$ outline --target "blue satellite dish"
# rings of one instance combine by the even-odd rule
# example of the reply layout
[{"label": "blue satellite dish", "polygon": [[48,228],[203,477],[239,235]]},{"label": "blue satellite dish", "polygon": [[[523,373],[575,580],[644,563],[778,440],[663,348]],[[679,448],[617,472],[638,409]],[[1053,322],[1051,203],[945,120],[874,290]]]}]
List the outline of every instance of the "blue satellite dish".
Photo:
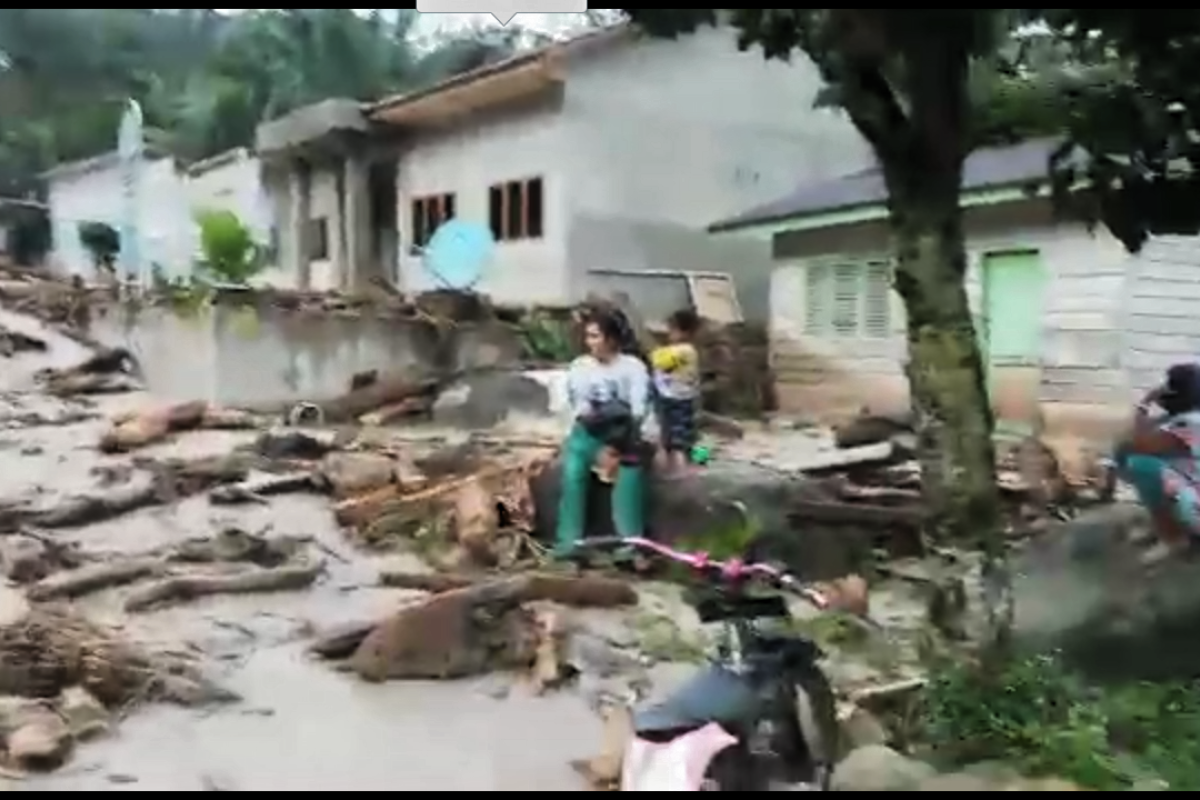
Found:
[{"label": "blue satellite dish", "polygon": [[490,228],[480,224],[451,219],[439,226],[424,249],[422,259],[424,267],[441,289],[467,290],[475,286],[481,278],[485,267],[491,258],[495,244]]}]

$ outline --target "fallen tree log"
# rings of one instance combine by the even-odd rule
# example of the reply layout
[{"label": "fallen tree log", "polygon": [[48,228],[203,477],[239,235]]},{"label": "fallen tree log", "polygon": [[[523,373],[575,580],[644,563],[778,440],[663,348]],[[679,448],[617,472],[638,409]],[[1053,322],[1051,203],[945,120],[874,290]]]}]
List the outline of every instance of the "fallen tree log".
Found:
[{"label": "fallen tree log", "polygon": [[361,416],[358,420],[360,424],[370,427],[378,427],[431,412],[434,404],[434,399],[428,394],[404,399],[398,402],[389,404]]},{"label": "fallen tree log", "polygon": [[121,373],[132,374],[138,371],[138,362],[135,356],[126,348],[102,348],[78,365],[58,372],[59,375],[68,374],[102,374]]},{"label": "fallen tree log", "polygon": [[381,408],[395,405],[414,398],[433,395],[440,385],[440,381],[432,379],[417,381],[406,378],[384,376],[367,385],[352,389],[341,396],[325,400],[313,401],[308,404],[315,408],[321,422],[328,424],[338,424],[356,422],[359,417]]},{"label": "fallen tree log", "polygon": [[135,377],[138,372],[138,361],[126,348],[101,348],[80,364],[64,369],[50,369],[41,373],[40,377],[49,393],[59,397],[90,394],[118,393],[137,390],[142,387]]},{"label": "fallen tree log", "polygon": [[30,514],[26,521],[37,527],[52,529],[82,526],[112,519],[134,511],[153,506],[162,502],[160,487],[155,480],[144,484],[112,489],[102,495],[86,495],[70,498],[58,506]]},{"label": "fallen tree log", "polygon": [[427,592],[436,594],[463,588],[476,584],[478,580],[467,576],[439,573],[421,573],[382,571],[379,577],[379,582],[381,586]]},{"label": "fallen tree log", "polygon": [[0,356],[11,357],[17,353],[30,352],[43,352],[47,350],[47,343],[42,339],[22,333],[0,326]]},{"label": "fallen tree log", "polygon": [[200,428],[210,407],[204,401],[195,401],[139,413],[119,420],[101,437],[99,448],[102,452],[109,453],[127,452],[165,439],[170,433]]},{"label": "fallen tree log", "polygon": [[579,576],[556,575],[551,573],[531,573],[503,578],[476,577],[450,573],[418,573],[385,570],[380,573],[380,584],[386,587],[408,589],[438,594],[502,580],[517,580],[521,582],[514,590],[514,595],[519,602],[548,601],[575,607],[609,608],[635,604],[637,600],[636,592],[627,581],[595,575]]},{"label": "fallen tree log", "polygon": [[495,474],[496,469],[442,482],[415,492],[405,493],[405,487],[399,484],[390,484],[361,495],[338,502],[334,507],[335,519],[340,526],[362,530],[388,515],[411,511],[413,516],[423,513],[431,503],[442,501],[472,481]]},{"label": "fallen tree log", "polygon": [[315,491],[317,487],[312,472],[295,472],[279,475],[266,475],[214,487],[209,493],[210,502],[220,505],[231,505],[254,502],[265,503],[268,497],[282,494]]},{"label": "fallen tree log", "polygon": [[29,600],[44,601],[66,599],[76,599],[98,591],[127,584],[159,574],[164,569],[164,562],[158,559],[132,559],[112,563],[88,565],[46,577],[29,586],[27,593]]},{"label": "fallen tree log", "polygon": [[636,593],[627,582],[595,576],[561,576],[533,574],[484,582],[434,595],[400,610],[373,628],[350,657],[349,665],[363,680],[378,681],[401,678],[456,678],[496,669],[525,668],[535,664],[540,633],[537,618],[522,605],[535,600],[550,600],[567,604],[611,607],[636,603]]},{"label": "fallen tree log", "polygon": [[126,599],[124,607],[127,612],[139,612],[167,605],[190,601],[202,597],[225,594],[267,593],[298,590],[311,586],[324,570],[324,561],[316,561],[310,565],[269,568],[257,568],[247,571],[224,575],[181,575],[165,579],[132,594]]},{"label": "fallen tree log", "polygon": [[135,379],[129,376],[118,374],[94,374],[87,373],[57,376],[48,380],[44,385],[47,393],[57,397],[67,397],[87,395],[120,394],[142,390],[143,386]]},{"label": "fallen tree log", "polygon": [[187,497],[206,491],[215,486],[240,483],[248,478],[253,459],[236,453],[192,459],[171,459],[140,462],[151,471],[170,494],[180,497]]}]

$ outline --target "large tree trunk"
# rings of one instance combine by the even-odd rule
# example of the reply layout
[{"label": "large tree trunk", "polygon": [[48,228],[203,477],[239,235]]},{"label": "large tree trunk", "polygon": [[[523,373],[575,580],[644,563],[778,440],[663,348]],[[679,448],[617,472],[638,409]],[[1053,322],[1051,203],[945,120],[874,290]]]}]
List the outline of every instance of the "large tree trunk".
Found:
[{"label": "large tree trunk", "polygon": [[[1012,619],[1011,581],[1006,562],[999,498],[994,478],[993,420],[985,387],[981,358],[965,290],[966,261],[959,201],[963,166],[972,138],[968,82],[972,40],[964,35],[921,37],[873,8],[834,11],[829,28],[838,35],[840,59],[817,58],[826,76],[838,81],[844,109],[878,156],[888,191],[889,221],[896,258],[895,286],[906,304],[911,399],[918,425],[920,458],[931,533],[936,539],[970,540],[984,550],[988,613],[996,646],[1006,645]],[[898,55],[904,68],[889,73],[885,66]],[[947,25],[962,15],[947,11]]]},{"label": "large tree trunk", "polygon": [[891,198],[890,222],[896,255],[895,286],[905,301],[909,358],[907,370],[919,437],[918,454],[922,467],[924,493],[929,512],[929,534],[937,540],[971,543],[984,549],[989,596],[989,614],[998,645],[1006,638],[1011,619],[1010,577],[1007,571],[1000,504],[994,471],[993,417],[985,383],[982,358],[965,288],[966,261],[961,213],[958,206],[960,174],[957,166],[932,176],[927,160],[919,170],[913,164],[887,165]]}]

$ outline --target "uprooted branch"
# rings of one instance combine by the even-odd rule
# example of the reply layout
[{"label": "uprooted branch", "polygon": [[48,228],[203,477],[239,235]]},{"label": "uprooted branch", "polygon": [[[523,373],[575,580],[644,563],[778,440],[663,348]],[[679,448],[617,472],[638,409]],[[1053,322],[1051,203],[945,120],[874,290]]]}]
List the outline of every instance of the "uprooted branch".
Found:
[{"label": "uprooted branch", "polygon": [[311,586],[324,570],[325,565],[322,559],[307,565],[266,568],[258,568],[226,575],[182,575],[167,578],[132,593],[125,601],[124,608],[130,612],[139,612],[166,605],[190,601],[202,597],[224,594],[247,594],[297,590]]},{"label": "uprooted branch", "polygon": [[114,419],[112,427],[101,437],[99,448],[102,452],[111,453],[126,452],[164,440],[173,433],[199,429],[242,429],[254,427],[257,421],[252,415],[244,412],[217,407],[201,401],[194,401],[122,416]]}]

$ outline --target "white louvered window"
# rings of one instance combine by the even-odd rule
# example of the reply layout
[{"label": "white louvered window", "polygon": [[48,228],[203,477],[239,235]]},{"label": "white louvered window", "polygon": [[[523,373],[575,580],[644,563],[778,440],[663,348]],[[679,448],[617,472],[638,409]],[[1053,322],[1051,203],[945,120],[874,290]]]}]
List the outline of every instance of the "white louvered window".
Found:
[{"label": "white louvered window", "polygon": [[814,336],[829,336],[832,319],[832,306],[829,301],[832,291],[832,269],[827,265],[814,264],[806,267],[805,333]]},{"label": "white louvered window", "polygon": [[866,264],[863,273],[864,286],[863,291],[863,306],[861,335],[867,338],[887,338],[891,333],[891,265],[883,261],[876,261]]},{"label": "white louvered window", "polygon": [[861,318],[862,270],[860,265],[852,263],[834,265],[834,274],[832,302],[833,314],[832,326],[834,334],[840,336],[854,336],[858,334]]},{"label": "white louvered window", "polygon": [[806,269],[805,331],[810,335],[823,337],[881,339],[891,336],[891,264],[885,260],[862,262],[845,262],[829,264],[811,264]]}]

